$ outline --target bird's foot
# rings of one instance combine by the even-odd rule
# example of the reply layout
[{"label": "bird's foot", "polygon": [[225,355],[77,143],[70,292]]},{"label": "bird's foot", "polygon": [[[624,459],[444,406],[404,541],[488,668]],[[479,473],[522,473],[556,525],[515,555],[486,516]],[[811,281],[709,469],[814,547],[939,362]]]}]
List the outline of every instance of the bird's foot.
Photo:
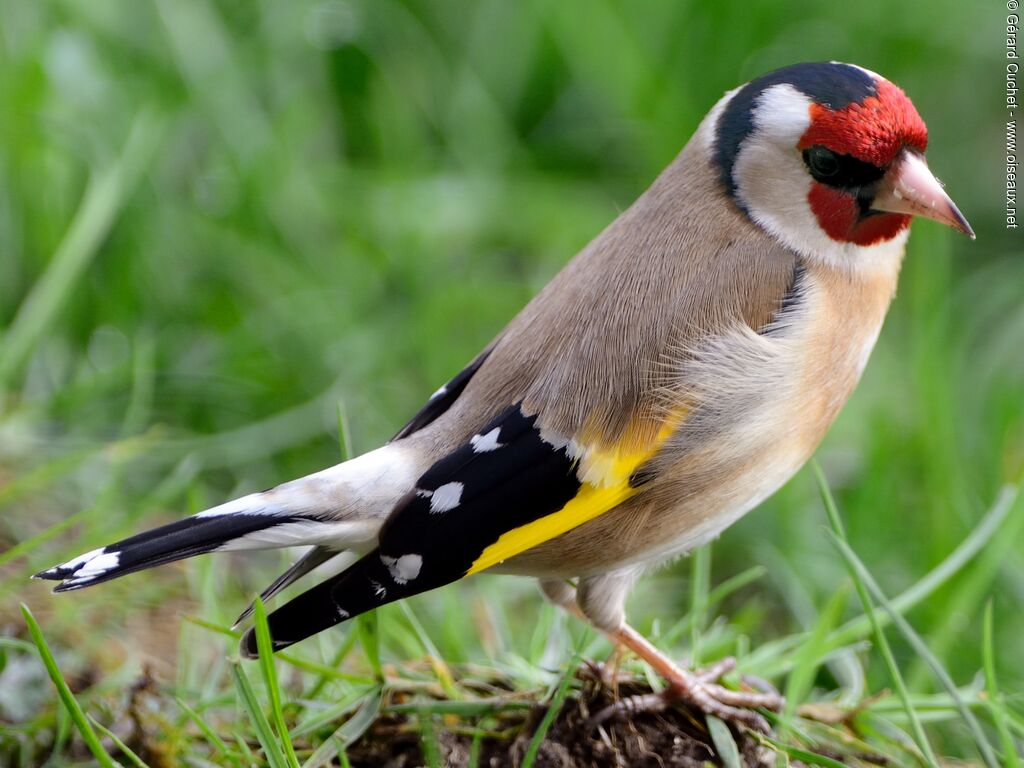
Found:
[{"label": "bird's foot", "polygon": [[594,726],[614,716],[639,712],[662,711],[674,703],[684,702],[709,715],[765,733],[770,730],[767,720],[755,710],[759,708],[780,710],[785,701],[768,683],[751,678],[744,678],[744,682],[751,690],[735,691],[720,685],[719,680],[735,668],[737,662],[732,658],[724,659],[703,670],[691,672],[681,668],[626,623],[618,629],[608,633],[610,638],[622,646],[631,650],[652,666],[669,684],[663,692],[628,697],[598,712],[590,721]]},{"label": "bird's foot", "polygon": [[679,702],[686,703],[706,714],[764,733],[769,732],[770,727],[766,719],[754,710],[758,708],[777,710],[783,706],[783,698],[770,686],[764,687],[757,683],[758,690],[736,691],[724,687],[718,683],[721,677],[734,669],[736,664],[735,659],[730,657],[722,660],[708,668],[692,672],[677,668],[672,676],[666,676],[669,686],[660,693],[641,694],[624,698],[596,713],[590,720],[590,725],[594,726],[613,718],[647,712],[660,712]]}]

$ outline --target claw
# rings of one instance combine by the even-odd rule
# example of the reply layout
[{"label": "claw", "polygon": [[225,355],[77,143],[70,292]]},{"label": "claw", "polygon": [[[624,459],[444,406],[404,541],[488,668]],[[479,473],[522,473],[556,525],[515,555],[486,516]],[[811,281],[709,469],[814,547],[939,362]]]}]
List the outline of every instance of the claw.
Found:
[{"label": "claw", "polygon": [[623,699],[598,713],[592,720],[595,724],[619,714],[630,714],[642,711],[662,711],[673,702],[682,701],[705,713],[759,732],[768,733],[770,728],[769,722],[754,709],[759,708],[774,710],[782,709],[784,699],[768,684],[751,686],[760,690],[748,691],[733,691],[717,683],[720,678],[735,668],[737,662],[732,658],[723,659],[704,670],[689,672],[678,666],[629,625],[624,624],[617,630],[608,634],[613,640],[636,653],[653,667],[670,685],[662,694],[646,694]]},{"label": "claw", "polygon": [[703,680],[703,675],[684,673],[685,682],[681,685],[676,681],[662,693],[640,694],[624,698],[602,709],[587,721],[587,728],[593,728],[614,717],[662,712],[674,703],[683,702],[691,705],[707,715],[713,715],[724,721],[735,723],[765,734],[770,733],[770,726],[767,720],[753,709],[760,707],[773,710],[782,707],[782,698],[774,694],[732,691],[714,683]]},{"label": "claw", "polygon": [[641,694],[625,697],[605,707],[587,720],[584,728],[589,731],[609,720],[617,717],[645,713],[657,713],[665,710],[669,704],[669,697],[664,692],[660,693]]},{"label": "claw", "polygon": [[741,679],[744,684],[762,693],[773,695],[778,698],[779,703],[779,707],[769,707],[770,709],[777,710],[781,709],[784,703],[784,699],[778,689],[768,681],[761,677],[750,675],[742,675]]},{"label": "claw", "polygon": [[695,677],[702,682],[709,683],[715,683],[735,668],[737,663],[735,658],[730,656],[722,659],[706,669],[695,671]]},{"label": "claw", "polygon": [[[766,734],[771,731],[767,719],[753,710],[760,708],[777,711],[784,707],[784,699],[770,683],[759,678],[743,676],[743,682],[753,691],[733,691],[717,683],[721,678],[736,668],[737,663],[734,657],[724,658],[705,669],[689,672],[681,668],[628,624],[624,623],[612,631],[599,627],[617,648],[628,649],[645,661],[669,683],[668,689],[660,693],[639,694],[621,699],[602,709],[587,720],[587,728],[594,728],[613,717],[648,712],[660,712],[677,702],[684,702],[707,714]],[[559,602],[565,609],[584,620],[589,620],[576,604]],[[607,684],[605,665],[600,665],[598,679]]]}]

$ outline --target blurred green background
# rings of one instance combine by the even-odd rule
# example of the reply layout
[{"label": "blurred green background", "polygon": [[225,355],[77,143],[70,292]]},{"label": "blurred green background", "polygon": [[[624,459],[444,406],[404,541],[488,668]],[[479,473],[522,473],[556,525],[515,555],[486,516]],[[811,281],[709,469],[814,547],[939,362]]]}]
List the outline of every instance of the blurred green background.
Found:
[{"label": "blurred green background", "polygon": [[[835,490],[854,546],[891,594],[919,579],[967,536],[1004,483],[1019,481],[1024,467],[1024,267],[1020,237],[1003,229],[1003,3],[956,2],[806,4],[580,0],[552,2],[345,0],[0,2],[0,633],[24,634],[17,602],[30,603],[68,668],[87,679],[155,660],[157,673],[171,674],[182,611],[226,622],[284,561],[278,554],[191,563],[56,599],[25,577],[35,570],[134,531],[332,464],[339,457],[337,405],[343,400],[357,452],[387,439],[437,386],[462,367],[569,258],[632,201],[671,159],[722,93],[769,69],[803,60],[844,59],[878,71],[905,88],[930,127],[930,162],[979,234],[975,243],[927,222],[916,223],[896,303],[862,383],[818,455]],[[846,574],[822,531],[825,516],[807,470],[714,546],[714,582],[762,562],[769,574],[731,599],[726,608],[758,643],[809,623]],[[979,625],[985,600],[994,599],[1000,679],[1008,692],[1024,690],[1019,658],[1024,627],[1024,538],[1018,509],[992,555],[973,565],[909,616],[961,684],[980,667]],[[688,600],[686,564],[645,581],[631,607],[639,625],[680,612]],[[536,602],[529,582],[487,577],[451,589],[475,605],[482,599]],[[9,667],[0,719],[16,720],[11,684],[29,701],[53,696],[42,680],[11,681]],[[932,690],[919,660],[895,639],[898,657],[917,691]],[[449,597],[430,595],[415,601],[443,635]],[[867,667],[871,691],[887,685],[880,664]],[[77,512],[72,523],[46,540],[33,538]],[[197,633],[189,649],[198,653],[211,638]]]}]

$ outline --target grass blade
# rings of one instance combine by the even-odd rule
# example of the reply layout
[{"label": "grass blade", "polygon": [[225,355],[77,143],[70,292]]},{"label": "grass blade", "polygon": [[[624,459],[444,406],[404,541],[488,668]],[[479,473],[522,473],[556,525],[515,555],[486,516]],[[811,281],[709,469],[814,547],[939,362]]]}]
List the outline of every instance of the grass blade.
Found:
[{"label": "grass blade", "polygon": [[366,732],[377,718],[381,709],[384,690],[383,686],[378,686],[368,694],[354,715],[341,726],[307,759],[301,768],[322,768],[330,763],[335,756],[341,757],[342,765],[347,763],[346,749]]},{"label": "grass blade", "polygon": [[432,716],[428,713],[419,718],[420,724],[420,739],[422,747],[422,752],[427,768],[441,768],[442,764],[442,760],[438,743],[437,728]]},{"label": "grass blade", "polygon": [[[970,562],[988,543],[1000,529],[1003,522],[1013,509],[1019,490],[1017,486],[1005,486],[1001,490],[996,500],[977,526],[948,557],[911,587],[892,600],[893,608],[902,615],[931,595]],[[829,648],[837,648],[867,637],[871,631],[871,621],[865,614],[842,625],[830,638]],[[878,617],[884,627],[889,621],[888,616]],[[815,461],[813,465],[816,476],[821,474],[820,468]],[[819,482],[825,480],[821,475]]]},{"label": "grass blade", "polygon": [[259,660],[265,686],[267,690],[276,727],[288,761],[290,768],[300,768],[284,718],[279,687],[274,660],[272,643],[265,608],[261,599],[257,595],[254,605],[254,618]]},{"label": "grass blade", "polygon": [[727,725],[721,719],[709,714],[705,717],[708,727],[708,731],[720,760],[724,768],[742,768],[742,763],[737,745]]},{"label": "grass blade", "polygon": [[549,706],[531,739],[521,764],[521,768],[531,768],[536,758],[542,743],[568,695],[569,689],[581,659],[581,655],[577,652],[572,658],[566,672],[560,681],[551,699]]},{"label": "grass blade", "polygon": [[344,718],[359,707],[368,695],[378,688],[381,684],[376,684],[365,690],[354,690],[348,691],[332,704],[321,709],[313,710],[293,728],[292,733],[295,738],[308,736],[317,732]]},{"label": "grass blade", "polygon": [[777,751],[802,762],[807,765],[823,766],[825,768],[846,768],[845,764],[837,760],[806,750],[790,746],[766,736],[760,735],[756,736],[762,743],[766,744]]},{"label": "grass blade", "polygon": [[358,637],[376,681],[383,682],[384,678],[380,657],[380,625],[379,612],[375,610],[359,615],[356,619],[356,630]]},{"label": "grass blade", "polygon": [[38,624],[27,604],[21,603],[21,610],[36,648],[65,708],[82,736],[83,740],[103,768],[116,768],[117,764],[107,753],[78,702],[63,677]]},{"label": "grass blade", "polygon": [[[847,567],[873,632],[877,646],[911,725],[914,740],[929,766],[937,768],[938,762],[912,703],[905,683],[879,621],[872,600],[856,566],[851,560],[846,559]],[[845,542],[845,530],[836,505],[821,468],[816,461],[812,461],[813,469],[830,523],[837,541]],[[840,549],[841,553],[846,554],[846,550]]]},{"label": "grass blade", "polygon": [[198,713],[187,704],[179,698],[175,697],[176,702],[189,718],[200,730],[211,745],[233,766],[238,768],[239,764],[234,752],[229,749],[226,744],[213,729]]},{"label": "grass blade", "polygon": [[260,764],[260,762],[252,751],[243,735],[235,731],[235,740],[239,747],[239,750],[243,756],[243,761],[246,766],[255,766]]},{"label": "grass blade", "polygon": [[1006,768],[1018,768],[1021,764],[1015,743],[1010,732],[1004,698],[998,687],[995,668],[995,655],[993,639],[993,605],[990,599],[986,606],[983,623],[983,663],[986,691],[988,698],[987,704],[1001,742]]},{"label": "grass blade", "polygon": [[[929,627],[930,645],[935,655],[941,658],[950,658],[957,640],[960,617],[975,614],[978,607],[983,606],[993,589],[999,589],[1000,573],[1022,569],[1019,553],[1024,536],[1024,499],[1018,497],[1016,504],[1012,507],[1009,518],[1000,528],[999,535],[972,560],[971,567],[953,586],[943,605],[943,617],[934,625]],[[922,659],[916,659],[908,677],[914,689],[931,674],[927,665]]]},{"label": "grass blade", "polygon": [[[339,680],[360,684],[371,685],[379,681],[369,677],[343,672],[327,665],[303,659],[285,652],[278,652],[275,657],[281,661],[304,671],[322,676],[328,679]],[[206,620],[199,617],[185,614],[181,619],[203,629],[237,640],[241,638],[241,632],[229,628]]]},{"label": "grass blade", "polygon": [[925,660],[935,676],[946,690],[960,714],[970,730],[983,760],[989,768],[998,768],[999,765],[992,747],[976,719],[964,702],[948,673],[920,636],[902,616],[896,612],[867,568],[845,541],[835,535],[834,542],[847,562],[851,564],[875,600],[883,607],[904,637],[919,656]]},{"label": "grass blade", "polygon": [[825,645],[828,635],[839,621],[848,599],[849,587],[845,582],[830,599],[820,614],[805,642],[795,653],[795,663],[787,681],[785,696],[786,705],[781,718],[786,727],[791,725],[797,706],[804,701],[810,692],[817,672],[826,657]]},{"label": "grass blade", "polygon": [[425,651],[442,687],[449,698],[458,699],[460,695],[454,684],[454,679],[452,674],[436,646],[427,633],[407,601],[403,601],[398,604],[409,622],[418,641]]},{"label": "grass blade", "polygon": [[256,696],[248,679],[238,660],[233,660],[231,664],[231,672],[242,703],[249,716],[270,768],[288,768],[288,761],[274,735],[269,722],[260,706]]},{"label": "grass blade", "polygon": [[103,725],[93,717],[89,715],[89,719],[92,725],[111,740],[136,768],[148,768],[148,765],[115,734],[109,729]]},{"label": "grass blade", "polygon": [[[1014,509],[1019,489],[1017,485],[1004,485],[995,501],[968,537],[917,582],[892,600],[893,607],[900,613],[904,613],[928,598],[950,580],[980,553],[1002,528],[1002,524]],[[800,634],[763,645],[750,656],[739,659],[739,669],[758,668],[765,674],[782,675],[793,668],[793,652],[805,638]],[[828,637],[827,648],[829,652],[852,645],[863,640],[871,634],[871,623],[866,615],[860,615],[846,623]],[[889,615],[885,613],[876,617],[882,627],[889,627]]]},{"label": "grass blade", "polygon": [[[767,568],[761,565],[757,565],[730,577],[708,592],[705,605],[706,611],[712,610],[727,597],[751,583],[763,577],[767,572]],[[686,633],[691,631],[699,617],[690,611],[672,626],[661,634],[659,641],[664,647],[671,647]]]},{"label": "grass blade", "polygon": [[[917,582],[891,601],[892,607],[900,613],[905,613],[925,600],[946,583],[976,557],[1003,528],[1003,523],[1014,508],[1019,492],[1018,486],[1008,485],[1002,488],[994,503],[967,537],[941,562]],[[749,657],[740,659],[739,669],[758,668],[765,674],[776,675],[784,674],[792,668],[792,652],[804,639],[804,635],[796,635],[763,645]],[[872,623],[865,614],[846,622],[830,635],[827,646],[829,652],[847,647],[863,640],[872,633]],[[889,625],[888,613],[875,617],[882,627]]]},{"label": "grass blade", "polygon": [[706,622],[706,617],[708,605],[711,563],[711,545],[698,548],[691,556],[691,598],[690,615],[694,618],[691,627],[691,639],[690,662],[692,666],[700,666],[700,645],[701,634]]},{"label": "grass blade", "polygon": [[[327,684],[334,676],[358,640],[357,632],[349,631],[327,666],[326,672],[320,672],[307,693],[303,696],[308,699],[316,699]],[[368,678],[365,682],[372,682]],[[360,680],[355,682],[364,682]]]}]

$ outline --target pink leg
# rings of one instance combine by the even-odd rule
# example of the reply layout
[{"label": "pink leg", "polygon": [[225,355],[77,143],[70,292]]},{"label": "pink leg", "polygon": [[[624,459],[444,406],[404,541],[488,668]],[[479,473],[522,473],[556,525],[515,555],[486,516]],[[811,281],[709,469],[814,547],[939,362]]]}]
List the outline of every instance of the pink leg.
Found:
[{"label": "pink leg", "polygon": [[625,699],[599,712],[592,720],[595,724],[620,713],[663,709],[674,700],[684,701],[708,714],[764,732],[770,730],[764,718],[753,710],[759,707],[778,711],[783,705],[783,698],[774,692],[745,692],[733,691],[716,683],[719,678],[735,667],[735,660],[730,658],[721,661],[704,671],[692,672],[682,669],[628,624],[623,624],[619,629],[606,633],[612,641],[632,651],[647,663],[670,684],[662,694],[651,694]]}]

